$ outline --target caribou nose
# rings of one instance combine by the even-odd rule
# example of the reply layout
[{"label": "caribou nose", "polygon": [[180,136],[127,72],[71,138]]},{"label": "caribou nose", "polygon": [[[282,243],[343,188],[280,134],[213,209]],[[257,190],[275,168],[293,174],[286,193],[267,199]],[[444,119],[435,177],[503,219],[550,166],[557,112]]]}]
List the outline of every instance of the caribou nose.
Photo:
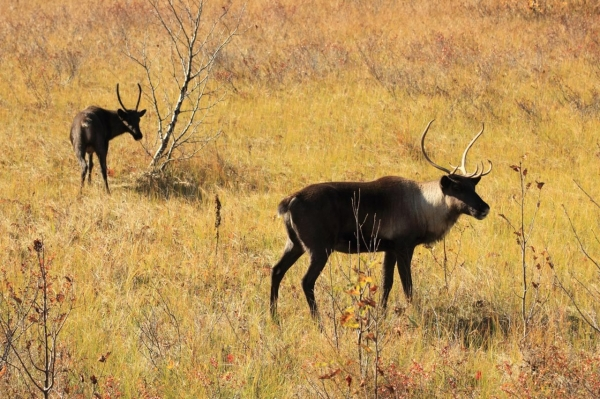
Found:
[{"label": "caribou nose", "polygon": [[483,219],[489,214],[490,208],[486,203],[485,209],[484,207],[482,211],[480,211],[479,215],[479,219]]},{"label": "caribou nose", "polygon": [[481,220],[483,219],[489,214],[490,208],[487,204],[483,203],[482,206],[478,207],[471,207],[469,208],[470,212],[469,212],[471,216],[475,217],[476,219]]},{"label": "caribou nose", "polygon": [[488,206],[482,213],[482,218],[485,218],[489,213],[490,209]]}]

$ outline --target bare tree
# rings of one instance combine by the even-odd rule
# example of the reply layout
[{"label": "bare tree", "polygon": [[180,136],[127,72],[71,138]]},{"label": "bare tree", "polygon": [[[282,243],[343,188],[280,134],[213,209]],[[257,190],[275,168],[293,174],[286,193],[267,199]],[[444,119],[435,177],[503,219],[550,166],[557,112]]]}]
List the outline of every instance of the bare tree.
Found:
[{"label": "bare tree", "polygon": [[[63,367],[64,346],[60,342],[59,336],[73,308],[75,300],[72,278],[68,276],[60,279],[50,273],[51,260],[46,259],[43,240],[36,239],[29,251],[37,257],[37,265],[33,265],[29,262],[24,262],[21,267],[22,283],[14,283],[2,276],[6,289],[0,296],[0,333],[5,341],[2,345],[2,358],[0,358],[0,368],[4,373],[7,366],[17,373],[15,377],[26,385],[31,397],[36,390],[46,398],[64,382],[64,377],[69,368]],[[14,360],[9,359],[12,353]]]},{"label": "bare tree", "polygon": [[[555,278],[558,285],[568,297],[571,302],[585,323],[593,329],[596,333],[600,333],[600,317],[598,316],[597,309],[586,309],[585,306],[576,299],[576,292],[592,306],[600,302],[600,291],[598,287],[598,282],[591,281],[583,281],[576,275],[573,269],[569,272],[569,278],[572,284],[570,289],[555,273]],[[595,267],[597,272],[600,272],[600,263],[589,251],[586,247],[571,218],[568,213],[565,205],[563,205],[563,209],[580,250],[584,255]],[[575,183],[578,187],[599,210],[600,206],[596,200],[582,188],[580,184],[575,181]],[[600,243],[600,239],[596,234],[592,232],[596,243]]]},{"label": "bare tree", "polygon": [[148,95],[157,116],[157,133],[154,143],[143,147],[152,159],[149,166],[155,170],[162,171],[173,161],[188,159],[195,156],[206,144],[220,135],[220,130],[215,129],[205,134],[205,123],[213,108],[223,99],[226,92],[223,85],[214,77],[215,67],[223,50],[237,34],[243,12],[232,15],[230,6],[221,7],[220,13],[207,22],[212,17],[206,16],[205,0],[148,0],[153,10],[156,25],[162,34],[147,34],[141,43],[133,44],[127,39],[126,55],[144,69],[150,90]]}]

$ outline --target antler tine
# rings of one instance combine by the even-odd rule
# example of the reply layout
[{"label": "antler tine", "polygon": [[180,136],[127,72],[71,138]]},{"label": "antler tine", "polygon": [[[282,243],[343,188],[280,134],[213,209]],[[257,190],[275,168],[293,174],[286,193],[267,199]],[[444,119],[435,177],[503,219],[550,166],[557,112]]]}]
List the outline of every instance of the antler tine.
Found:
[{"label": "antler tine", "polygon": [[480,164],[476,165],[476,170],[474,173],[465,175],[465,177],[472,178],[479,178],[484,176],[490,173],[492,169],[492,163],[489,159],[488,161],[490,165],[488,170],[484,172],[485,169],[483,165],[483,162],[481,162],[481,173],[479,170]]},{"label": "antler tine", "polygon": [[[464,175],[469,175],[466,171],[466,160],[467,154],[470,149],[477,139],[480,137],[484,130],[484,125],[482,122],[482,128],[480,132],[473,138],[466,148],[464,152],[462,157],[460,170],[461,170]],[[477,168],[476,172],[478,171],[478,165]],[[477,173],[472,175],[474,176]]]},{"label": "antler tine", "polygon": [[116,89],[118,100],[123,110],[127,110],[127,109],[122,102],[119,92],[119,83],[117,83],[116,88]]},{"label": "antler tine", "polygon": [[425,138],[431,124],[433,123],[434,119],[432,119],[428,124],[422,134],[421,141],[421,146],[422,152],[425,158],[431,165],[440,170],[448,174],[453,174],[456,170],[453,172],[435,163],[430,159],[425,150],[424,145]]},{"label": "antler tine", "polygon": [[489,164],[489,169],[485,172],[484,173],[482,168],[482,173],[478,176],[480,177],[484,176],[490,173],[492,169],[493,166],[491,160],[488,160]]},{"label": "antler tine", "polygon": [[[474,172],[470,174],[462,172],[464,177],[473,178],[477,177],[477,176],[479,172],[479,163],[478,165],[477,163],[475,172]],[[483,172],[483,169],[482,170]]]},{"label": "antler tine", "polygon": [[138,109],[141,98],[142,93],[142,89],[140,84],[139,83],[137,84],[139,89],[139,94],[135,110],[137,111]]},{"label": "antler tine", "polygon": [[[475,172],[471,174],[467,173],[466,168],[466,160],[467,154],[470,149],[477,139],[480,137],[484,130],[484,125],[482,121],[482,128],[480,132],[475,136],[467,146],[462,156],[461,165],[456,167],[454,171],[460,170],[463,176],[472,178],[473,177],[480,177],[479,172],[479,165],[477,165]],[[489,173],[492,169],[490,168],[485,174]],[[483,172],[483,166],[482,168],[482,174]]]}]

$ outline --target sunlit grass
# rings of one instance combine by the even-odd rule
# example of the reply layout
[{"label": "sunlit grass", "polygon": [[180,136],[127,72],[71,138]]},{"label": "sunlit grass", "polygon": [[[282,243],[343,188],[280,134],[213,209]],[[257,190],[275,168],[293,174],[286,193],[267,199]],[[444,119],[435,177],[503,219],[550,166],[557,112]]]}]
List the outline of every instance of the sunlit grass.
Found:
[{"label": "sunlit grass", "polygon": [[[569,300],[553,282],[554,273],[574,288],[573,274],[593,290],[599,284],[595,268],[580,251],[565,214],[565,208],[591,254],[598,254],[598,210],[574,182],[598,199],[600,104],[597,8],[584,2],[546,2],[543,11],[528,8],[529,1],[482,1],[437,4],[334,1],[324,5],[261,1],[247,4],[244,32],[227,48],[219,67],[232,73],[229,97],[215,108],[210,128],[221,128],[224,134],[207,146],[198,159],[177,164],[171,175],[194,189],[177,191],[171,186],[156,190],[142,184],[150,160],[141,145],[125,135],[111,142],[108,158],[112,195],[106,196],[97,164],[92,184],[79,193],[79,170],[67,136],[74,114],[91,104],[116,109],[115,83],[131,94],[145,76],[123,55],[123,33],[133,40],[153,31],[146,3],[95,2],[93,9],[86,1],[63,5],[33,2],[5,8],[0,23],[0,136],[4,144],[0,165],[0,240],[2,268],[16,274],[34,239],[42,237],[53,260],[52,273],[73,276],[77,298],[62,339],[72,359],[67,365],[72,394],[136,397],[313,397],[328,392],[332,397],[361,396],[355,332],[339,327],[339,346],[333,343],[332,301],[348,307],[346,272],[357,258],[336,254],[317,284],[316,296],[324,315],[324,332],[310,319],[300,282],[309,262],[304,257],[287,274],[280,289],[280,326],[269,320],[270,267],[280,258],[286,234],[276,211],[280,199],[309,183],[332,180],[369,180],[390,174],[418,180],[435,180],[440,174],[423,161],[417,141],[428,120],[436,119],[426,146],[438,164],[455,164],[468,140],[485,124],[485,133],[468,156],[470,165],[491,159],[495,169],[477,188],[492,210],[486,221],[462,218],[446,239],[448,270],[444,277],[442,244],[416,250],[413,265],[416,301],[407,306],[397,277],[390,297],[391,311],[380,331],[386,342],[381,361],[388,386],[407,386],[406,396],[508,396],[527,387],[540,395],[561,395],[561,388],[582,395],[573,381],[591,374],[574,366],[587,364],[583,353],[597,358],[597,337],[584,324]],[[533,184],[525,205],[526,222],[534,215],[537,200],[536,181],[545,182],[531,240],[537,254],[546,249],[555,267],[538,270],[529,256],[529,274],[540,275],[541,309],[528,340],[522,340],[520,312],[520,257],[516,237],[500,214],[517,223],[519,216],[519,178],[510,166],[522,161]],[[171,341],[153,361],[142,341],[145,316],[157,317],[157,340]],[[517,379],[546,353],[566,363],[535,364],[545,372],[535,386],[533,374]],[[147,139],[153,139],[156,117],[150,109],[140,125]],[[583,310],[596,311],[598,305],[580,288],[574,294]],[[222,204],[218,242],[214,199],[217,194]],[[551,385],[549,374],[563,370],[567,383]],[[490,334],[476,324],[486,319],[495,327]],[[343,371],[332,379],[319,379],[338,368]],[[96,359],[111,351],[105,364]],[[390,390],[381,390],[382,397],[394,397]],[[355,378],[348,391],[346,376]]]}]

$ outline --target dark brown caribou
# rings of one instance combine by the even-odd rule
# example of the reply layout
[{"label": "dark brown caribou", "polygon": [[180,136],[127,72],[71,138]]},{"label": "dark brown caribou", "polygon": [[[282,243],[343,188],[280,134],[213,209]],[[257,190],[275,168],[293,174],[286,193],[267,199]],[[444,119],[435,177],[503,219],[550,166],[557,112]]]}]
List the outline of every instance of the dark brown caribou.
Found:
[{"label": "dark brown caribou", "polygon": [[[142,93],[141,87],[138,83],[139,94],[136,106],[134,110],[127,109],[121,100],[119,92],[119,83],[116,87],[118,101],[122,108],[115,111],[105,109],[95,106],[91,106],[78,113],[74,119],[70,132],[70,138],[76,156],[81,167],[81,184],[80,193],[83,188],[86,172],[88,176],[88,183],[91,183],[91,177],[93,165],[93,154],[96,153],[100,163],[102,175],[105,183],[106,191],[110,193],[107,178],[107,170],[106,161],[110,140],[126,132],[130,133],[136,141],[141,140],[143,136],[139,128],[140,118],[146,113],[146,109],[138,111]],[[87,152],[89,162],[86,163],[85,156]]]},{"label": "dark brown caribou", "polygon": [[[474,173],[467,173],[465,166],[468,151],[483,132],[483,127],[464,150],[461,165],[450,170],[440,166],[433,162],[425,151],[424,141],[433,119],[427,126],[421,136],[421,148],[426,161],[446,174],[439,179],[428,182],[418,182],[390,175],[371,182],[329,182],[310,185],[282,200],[278,207],[278,213],[283,217],[288,237],[282,257],[272,270],[270,301],[271,314],[276,319],[279,286],[286,272],[306,251],[310,257],[310,265],[302,281],[302,285],[312,316],[318,318],[317,306],[314,295],[315,283],[332,252],[353,253],[360,251],[384,251],[381,305],[385,308],[393,282],[394,265],[397,265],[404,292],[409,301],[412,297],[411,259],[416,245],[432,243],[442,239],[463,213],[480,220],[486,218],[490,208],[474,190],[482,177],[490,173],[492,168],[491,160],[487,172],[478,165]],[[373,237],[374,243],[368,244]]]}]

